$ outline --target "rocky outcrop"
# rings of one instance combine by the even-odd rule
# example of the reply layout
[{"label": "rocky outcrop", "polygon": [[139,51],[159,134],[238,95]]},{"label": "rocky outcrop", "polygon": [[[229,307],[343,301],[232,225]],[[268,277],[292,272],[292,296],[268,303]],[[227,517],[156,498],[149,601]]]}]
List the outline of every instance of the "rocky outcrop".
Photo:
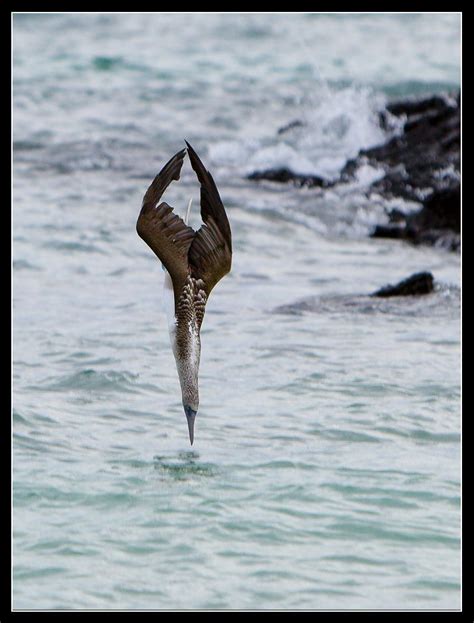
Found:
[{"label": "rocky outcrop", "polygon": [[[435,96],[422,99],[409,99],[391,103],[379,115],[380,124],[385,129],[395,131],[395,135],[384,144],[360,151],[356,158],[348,160],[336,181],[331,181],[315,176],[298,175],[287,169],[279,169],[253,172],[248,178],[256,180],[264,179],[284,183],[291,182],[299,186],[326,188],[353,180],[360,166],[369,164],[384,169],[384,174],[367,189],[368,194],[375,192],[391,199],[398,197],[421,204],[421,210],[407,215],[401,210],[393,210],[389,215],[389,223],[375,227],[372,236],[404,239],[414,243],[437,244],[458,251],[460,244],[460,95],[455,96]],[[296,120],[278,131],[284,133],[302,124]]]},{"label": "rocky outcrop", "polygon": [[439,317],[443,314],[452,319],[454,313],[459,318],[460,291],[458,287],[436,282],[430,272],[426,271],[414,274],[394,285],[388,285],[371,294],[354,294],[312,295],[274,308],[273,312],[286,314],[297,315],[308,313],[326,314],[341,313],[347,313],[352,316],[356,314],[390,314],[403,317],[406,321],[409,316],[432,318],[434,313]]},{"label": "rocky outcrop", "polygon": [[390,215],[390,223],[386,225],[377,225],[372,233],[372,237],[399,238],[418,244],[426,244],[437,245],[453,251],[459,250],[460,244],[460,186],[454,188],[435,191],[423,202],[423,206],[420,211],[406,215],[401,214],[395,210]]},{"label": "rocky outcrop", "polygon": [[454,188],[459,185],[460,143],[460,112],[459,99],[436,97],[420,100],[409,100],[390,104],[380,115],[381,124],[386,128],[392,118],[400,118],[404,121],[400,132],[385,144],[361,151],[355,159],[347,162],[341,173],[341,181],[350,179],[362,162],[385,167],[385,176],[373,184],[372,189],[386,195],[402,197],[414,201],[424,201],[433,192]]},{"label": "rocky outcrop", "polygon": [[[405,119],[401,134],[394,137],[384,145],[361,151],[355,163],[349,161],[341,173],[341,180],[346,177],[361,158],[376,166],[382,164],[386,170],[384,177],[373,184],[371,190],[392,197],[398,197],[422,203],[422,207],[419,211],[400,218],[400,213],[390,214],[392,223],[387,226],[377,226],[371,235],[378,236],[402,238],[415,243],[436,244],[458,251],[460,244],[460,96],[455,99],[435,97],[419,101],[398,102],[387,107],[387,114]],[[384,114],[382,123],[388,123],[388,115]]]},{"label": "rocky outcrop", "polygon": [[318,176],[310,175],[303,175],[295,173],[288,168],[282,167],[283,168],[269,169],[261,171],[257,171],[248,175],[248,179],[255,180],[265,180],[282,183],[291,182],[297,186],[316,187],[327,187],[333,184],[332,183]]},{"label": "rocky outcrop", "polygon": [[383,297],[398,296],[404,296],[428,294],[433,291],[433,275],[429,272],[421,272],[412,275],[394,285],[387,285],[373,293],[371,296]]}]

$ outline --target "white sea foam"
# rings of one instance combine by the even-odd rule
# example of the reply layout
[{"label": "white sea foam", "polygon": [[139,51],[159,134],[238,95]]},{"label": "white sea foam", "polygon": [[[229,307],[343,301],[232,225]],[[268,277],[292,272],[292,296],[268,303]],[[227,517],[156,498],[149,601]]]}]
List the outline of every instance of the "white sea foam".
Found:
[{"label": "white sea foam", "polygon": [[330,179],[336,178],[347,160],[356,156],[360,149],[366,148],[383,142],[387,135],[381,127],[378,118],[378,111],[382,109],[385,102],[384,96],[366,88],[347,87],[343,88],[333,88],[325,83],[317,82],[313,84],[313,91],[307,93],[300,103],[287,113],[292,117],[281,118],[281,127],[296,120],[300,123],[279,134],[275,125],[268,126],[267,134],[259,138],[249,139],[219,141],[210,148],[209,155],[213,163],[220,166],[233,167],[241,174],[248,174],[257,170],[287,168],[297,174],[306,175],[316,175]]}]

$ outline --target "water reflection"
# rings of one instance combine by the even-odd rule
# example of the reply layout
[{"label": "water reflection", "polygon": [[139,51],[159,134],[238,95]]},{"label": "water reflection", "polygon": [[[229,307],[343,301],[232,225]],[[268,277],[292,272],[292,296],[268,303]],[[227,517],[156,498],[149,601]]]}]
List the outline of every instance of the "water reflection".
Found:
[{"label": "water reflection", "polygon": [[153,458],[154,468],[163,474],[177,480],[186,480],[196,476],[210,477],[215,475],[217,471],[217,466],[211,463],[199,461],[199,453],[193,450],[183,451],[178,452],[177,456],[172,456],[155,455]]}]

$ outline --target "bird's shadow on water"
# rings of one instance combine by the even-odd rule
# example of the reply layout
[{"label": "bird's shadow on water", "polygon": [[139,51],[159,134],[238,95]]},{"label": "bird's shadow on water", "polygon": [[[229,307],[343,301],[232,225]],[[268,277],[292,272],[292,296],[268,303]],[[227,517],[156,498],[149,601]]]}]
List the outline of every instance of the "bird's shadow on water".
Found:
[{"label": "bird's shadow on water", "polygon": [[167,456],[155,455],[153,458],[154,469],[175,480],[187,480],[194,477],[213,477],[217,472],[217,467],[210,463],[199,461],[199,453],[195,451],[180,451],[176,456]]}]

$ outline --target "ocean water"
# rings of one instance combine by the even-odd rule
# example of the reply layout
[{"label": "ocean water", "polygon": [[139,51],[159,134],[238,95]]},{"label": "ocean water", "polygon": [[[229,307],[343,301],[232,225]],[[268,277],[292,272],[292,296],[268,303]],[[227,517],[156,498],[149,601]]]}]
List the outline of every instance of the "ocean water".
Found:
[{"label": "ocean water", "polygon": [[[461,601],[460,552],[460,255],[367,236],[375,223],[386,221],[389,208],[414,209],[411,205],[366,194],[367,185],[382,172],[366,166],[352,183],[325,191],[246,180],[249,172],[278,165],[333,178],[347,159],[388,137],[377,124],[377,112],[390,98],[453,91],[459,88],[460,17],[454,14],[15,14],[13,18],[13,511],[13,609],[291,609],[459,609]],[[199,413],[191,449],[161,299],[163,273],[159,263],[136,233],[135,225],[144,191],[161,166],[184,145],[183,138],[191,142],[215,177],[233,229],[233,270],[212,292],[202,330]],[[434,273],[436,292],[412,299],[372,299],[369,293],[423,269]],[[166,199],[182,216],[190,196],[199,201],[198,183],[186,160],[181,180],[168,189]],[[306,125],[278,134],[278,129],[297,119]],[[199,212],[194,206],[190,224],[199,227]]]}]

